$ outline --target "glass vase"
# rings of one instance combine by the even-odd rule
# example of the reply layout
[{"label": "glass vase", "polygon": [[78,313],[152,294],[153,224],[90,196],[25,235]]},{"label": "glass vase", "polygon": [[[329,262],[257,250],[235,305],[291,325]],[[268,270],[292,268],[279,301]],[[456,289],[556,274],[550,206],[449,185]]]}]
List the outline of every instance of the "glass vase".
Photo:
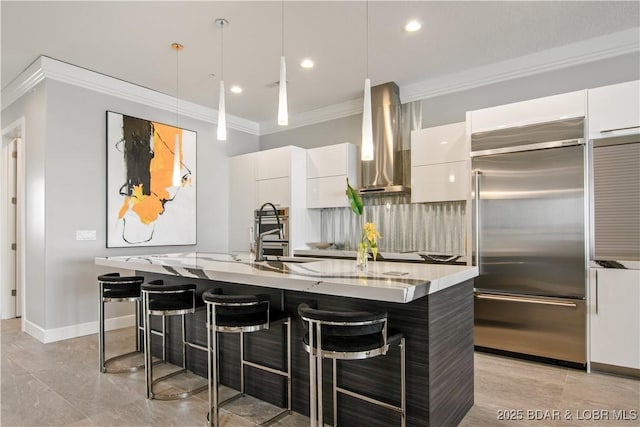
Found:
[{"label": "glass vase", "polygon": [[360,273],[366,273],[368,269],[368,254],[367,245],[360,243],[357,248],[356,261],[356,271]]}]

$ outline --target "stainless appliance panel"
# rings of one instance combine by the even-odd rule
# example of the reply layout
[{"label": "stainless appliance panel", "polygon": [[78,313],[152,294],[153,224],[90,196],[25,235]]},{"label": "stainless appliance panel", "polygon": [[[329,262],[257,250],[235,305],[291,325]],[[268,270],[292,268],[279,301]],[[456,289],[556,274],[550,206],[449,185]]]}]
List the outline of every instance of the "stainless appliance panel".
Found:
[{"label": "stainless appliance panel", "polygon": [[490,294],[476,293],[474,306],[475,314],[475,345],[490,348],[584,364],[586,360],[586,344],[585,340],[586,318],[586,301],[570,299],[527,297],[510,294]]},{"label": "stainless appliance panel", "polygon": [[584,117],[578,117],[558,121],[534,124],[517,127],[505,128],[484,132],[478,132],[471,135],[471,152],[472,154],[489,150],[496,150],[535,144],[546,144],[556,141],[564,141],[580,139],[584,136]]},{"label": "stainless appliance panel", "polygon": [[477,188],[478,206],[476,219],[480,225],[474,224],[474,256],[478,261],[480,276],[475,279],[476,288],[486,290],[529,295],[583,298],[585,294],[585,284],[584,163],[584,145],[486,156],[473,159],[473,169],[477,171],[479,179]]},{"label": "stainless appliance panel", "polygon": [[[262,246],[264,255],[289,256],[289,223],[288,208],[278,208],[278,218],[280,222],[279,228],[282,232],[270,234],[263,236],[263,244]],[[264,233],[273,230],[278,229],[278,223],[273,209],[267,209],[261,212],[258,210],[254,210],[254,228],[256,237],[260,233]]]}]

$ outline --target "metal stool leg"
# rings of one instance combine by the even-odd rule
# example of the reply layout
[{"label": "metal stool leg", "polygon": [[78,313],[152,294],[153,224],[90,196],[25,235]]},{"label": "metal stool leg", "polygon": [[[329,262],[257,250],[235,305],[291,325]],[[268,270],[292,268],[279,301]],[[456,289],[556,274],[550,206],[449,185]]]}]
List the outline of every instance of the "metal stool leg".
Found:
[{"label": "metal stool leg", "polygon": [[104,303],[103,292],[104,292],[102,283],[100,283],[100,293],[99,316],[99,368],[102,373],[106,372],[105,363],[105,348],[104,313]]},{"label": "metal stool leg", "polygon": [[186,346],[187,348],[186,339],[186,334],[187,334],[185,321],[185,317],[184,313],[181,317],[182,327],[182,368],[185,369],[187,368],[187,357]]},{"label": "metal stool leg", "polygon": [[135,302],[135,322],[136,344],[136,351],[140,352],[141,345],[140,338],[140,300],[139,300]]},{"label": "metal stool leg", "polygon": [[244,351],[244,332],[240,332],[240,369],[241,395],[244,396],[245,394],[245,379],[244,368],[245,364]]},{"label": "metal stool leg", "polygon": [[153,365],[152,361],[151,332],[151,324],[148,303],[148,299],[144,297],[143,306],[144,337],[145,341],[144,343],[145,361],[146,383],[146,396],[149,400],[152,396],[152,390],[153,376],[152,371]]},{"label": "metal stool leg", "polygon": [[309,355],[309,370],[310,392],[310,427],[317,427],[317,415],[316,411],[317,403],[317,398],[316,394],[317,390],[316,381],[316,362],[314,354],[315,349],[313,344],[314,340],[314,326],[312,322],[309,322],[309,344],[310,348]]},{"label": "metal stool leg", "polygon": [[208,425],[214,427],[218,427],[219,423],[219,417],[218,374],[218,354],[217,333],[210,322],[212,318],[212,308],[207,304],[207,333],[208,355],[208,388],[209,416]]},{"label": "metal stool leg", "polygon": [[400,342],[401,360],[401,427],[406,427],[406,357],[405,338],[403,337]]},{"label": "metal stool leg", "polygon": [[287,326],[287,385],[288,403],[288,407],[289,413],[291,413],[292,407],[292,369],[291,371],[292,363],[291,358],[292,354],[291,345],[291,339],[292,335],[291,330],[291,318],[289,317],[286,322]]},{"label": "metal stool leg", "polygon": [[336,427],[337,425],[337,359],[333,358],[333,382],[332,386],[333,396],[333,426]]},{"label": "metal stool leg", "polygon": [[318,423],[320,427],[324,427],[323,418],[323,365],[323,357],[321,337],[321,327],[320,323],[317,323],[317,328],[316,332],[317,336],[317,353],[316,357],[317,367],[317,383],[318,395],[317,399],[318,403]]}]

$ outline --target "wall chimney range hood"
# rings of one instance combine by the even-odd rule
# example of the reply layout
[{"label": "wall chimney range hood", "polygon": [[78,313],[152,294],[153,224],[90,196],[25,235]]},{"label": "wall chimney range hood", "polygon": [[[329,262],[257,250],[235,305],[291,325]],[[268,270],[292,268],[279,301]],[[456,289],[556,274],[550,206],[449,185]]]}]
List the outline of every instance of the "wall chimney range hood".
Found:
[{"label": "wall chimney range hood", "polygon": [[401,106],[398,87],[393,81],[372,88],[371,93],[373,130],[374,160],[361,162],[361,186],[358,190],[362,196],[399,193],[410,193],[410,131],[418,127],[421,119],[421,103],[418,101]]}]

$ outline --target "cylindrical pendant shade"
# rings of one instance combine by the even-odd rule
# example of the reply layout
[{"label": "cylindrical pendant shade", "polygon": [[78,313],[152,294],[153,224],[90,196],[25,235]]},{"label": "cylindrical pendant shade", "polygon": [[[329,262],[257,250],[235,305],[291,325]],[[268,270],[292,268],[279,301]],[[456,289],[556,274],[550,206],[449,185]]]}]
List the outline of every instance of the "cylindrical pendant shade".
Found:
[{"label": "cylindrical pendant shade", "polygon": [[217,140],[222,141],[226,141],[227,137],[226,120],[225,102],[225,98],[224,81],[221,80],[219,86],[220,86],[219,95],[218,121],[217,134]]},{"label": "cylindrical pendant shade", "polygon": [[180,139],[180,135],[176,132],[174,143],[174,158],[172,180],[172,186],[181,186],[181,162]]},{"label": "cylindrical pendant shade", "polygon": [[362,130],[361,160],[366,161],[373,160],[374,156],[373,136],[372,127],[372,118],[371,95],[371,83],[369,78],[365,79],[364,100]]},{"label": "cylindrical pendant shade", "polygon": [[288,115],[287,98],[286,75],[286,70],[285,57],[281,55],[280,68],[279,93],[278,123],[278,125],[284,126],[288,125]]}]

